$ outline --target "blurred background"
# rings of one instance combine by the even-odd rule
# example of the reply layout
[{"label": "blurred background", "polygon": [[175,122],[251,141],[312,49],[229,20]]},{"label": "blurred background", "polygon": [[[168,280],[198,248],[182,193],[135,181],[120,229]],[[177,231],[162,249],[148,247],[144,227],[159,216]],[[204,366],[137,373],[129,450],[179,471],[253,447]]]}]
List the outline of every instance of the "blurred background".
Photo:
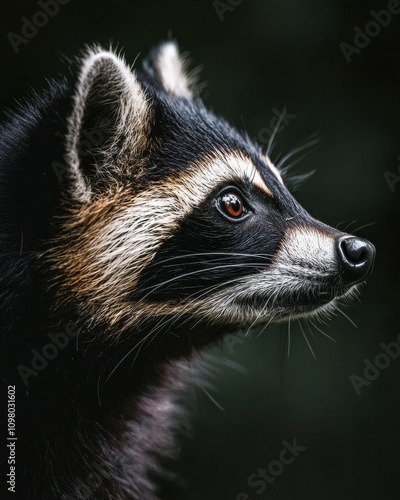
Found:
[{"label": "blurred background", "polygon": [[[286,108],[288,116],[276,136],[272,159],[285,154],[316,133],[321,140],[295,168],[295,174],[317,170],[295,195],[314,217],[373,241],[378,251],[375,269],[362,291],[361,300],[343,308],[331,321],[309,329],[305,324],[290,324],[290,350],[287,325],[275,326],[227,341],[207,352],[207,365],[212,367],[211,382],[205,388],[189,387],[185,400],[192,429],[182,437],[181,460],[165,466],[179,475],[177,480],[160,479],[163,499],[189,500],[310,499],[400,499],[399,469],[400,425],[400,359],[379,356],[391,341],[400,347],[398,238],[399,234],[400,168],[399,124],[400,110],[400,1],[291,0],[153,1],[145,2],[60,0],[59,12],[48,20],[35,14],[43,10],[38,1],[2,2],[0,40],[2,69],[0,83],[2,109],[13,108],[33,88],[40,91],[47,79],[68,72],[64,59],[73,57],[87,42],[115,43],[132,63],[138,56],[137,65],[154,45],[169,37],[176,38],[182,50],[190,52],[194,65],[201,65],[205,103],[266,146],[277,116]],[[24,41],[9,34],[22,35],[23,17],[41,24],[36,33]],[[277,462],[286,442],[299,447],[292,464]]]}]

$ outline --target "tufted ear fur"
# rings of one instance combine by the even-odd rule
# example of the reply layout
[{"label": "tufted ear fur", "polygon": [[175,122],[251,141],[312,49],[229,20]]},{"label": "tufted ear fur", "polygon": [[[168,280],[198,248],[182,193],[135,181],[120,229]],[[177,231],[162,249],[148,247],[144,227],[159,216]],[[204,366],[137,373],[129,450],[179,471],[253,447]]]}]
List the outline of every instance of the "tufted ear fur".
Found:
[{"label": "tufted ear fur", "polygon": [[128,174],[133,162],[139,158],[145,149],[150,125],[150,110],[144,91],[135,74],[118,55],[111,51],[96,48],[88,51],[81,61],[81,68],[73,100],[73,110],[68,122],[68,130],[66,143],[68,163],[71,171],[73,197],[80,201],[87,201],[95,194],[122,175]]},{"label": "tufted ear fur", "polygon": [[196,88],[197,84],[198,69],[188,72],[188,58],[179,53],[178,47],[176,43],[172,42],[164,42],[153,51],[143,65],[145,73],[149,76],[153,83],[160,87],[165,91],[177,96],[190,99],[199,92]]}]

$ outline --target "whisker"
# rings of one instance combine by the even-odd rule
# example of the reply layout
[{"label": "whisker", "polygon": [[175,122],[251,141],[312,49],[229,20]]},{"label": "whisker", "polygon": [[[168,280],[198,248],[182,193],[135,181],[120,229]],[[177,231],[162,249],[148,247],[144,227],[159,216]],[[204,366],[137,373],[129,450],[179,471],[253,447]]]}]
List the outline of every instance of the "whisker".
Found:
[{"label": "whisker", "polygon": [[354,321],[345,313],[338,307],[335,309],[344,316],[355,328],[358,328]]},{"label": "whisker", "polygon": [[[291,190],[296,190],[313,175],[314,175],[316,171],[315,169],[311,170],[311,171],[296,175],[285,176],[285,174],[283,174],[283,178],[284,178],[287,185],[290,186]],[[289,166],[291,168],[296,162],[292,162]]]},{"label": "whisker", "polygon": [[299,321],[299,325],[304,338],[309,348],[311,353],[315,360],[317,359],[313,350],[306,335],[302,326],[300,322]]},{"label": "whisker", "polygon": [[341,224],[345,224],[346,221],[341,221],[339,222],[332,227],[334,227],[339,230],[340,230],[340,226]]},{"label": "whisker", "polygon": [[[180,266],[187,266],[187,267],[198,264],[210,264],[205,260],[199,260],[197,261],[192,261],[185,263],[179,263],[163,265],[162,268],[172,268]],[[261,265],[266,264],[263,262],[256,262],[258,263],[252,262],[244,262],[242,263],[238,262],[236,263],[232,263],[232,265],[242,266],[249,265]],[[211,261],[214,264],[218,262],[222,262],[232,257],[228,256],[226,257],[219,258]],[[206,270],[210,268],[205,267],[202,269]],[[265,259],[268,260],[270,259]]]},{"label": "whisker", "polygon": [[306,317],[305,320],[305,325],[306,325],[308,330],[312,337],[313,341],[317,344],[318,342],[313,331],[311,329],[309,324],[306,320]]},{"label": "whisker", "polygon": [[275,316],[276,315],[272,315],[270,319],[264,326],[257,336],[256,338],[258,339],[264,332],[273,320]]},{"label": "whisker", "polygon": [[357,232],[367,227],[369,227],[376,224],[375,220],[374,222],[371,222],[358,227],[353,229],[354,232]]},{"label": "whisker", "polygon": [[185,254],[181,255],[172,257],[159,261],[158,264],[163,264],[163,263],[180,259],[184,259],[189,257],[193,257],[212,256],[216,255],[227,258],[231,256],[235,256],[252,257],[268,260],[274,255],[272,254],[251,254],[236,252],[200,252],[198,253]]},{"label": "whisker", "polygon": [[[302,161],[305,157],[309,155],[311,151],[308,151],[306,152],[298,158],[292,161],[291,163],[280,169],[281,174],[284,176],[297,164]],[[313,173],[316,171],[314,170],[311,172]]]},{"label": "whisker", "polygon": [[322,330],[309,318],[307,318],[308,320],[312,325],[315,328],[323,335],[332,341],[336,343],[337,342],[336,339],[333,338],[327,334]]},{"label": "whisker", "polygon": [[215,405],[218,408],[222,411],[225,411],[225,409],[214,399],[204,387],[200,386],[201,389]]},{"label": "whisker", "polygon": [[[284,152],[280,151],[279,152],[276,156],[273,162],[274,165],[279,162],[279,161],[282,157],[283,153]],[[271,152],[270,154],[272,154],[272,149]]]},{"label": "whisker", "polygon": [[102,388],[103,388],[117,369],[126,358],[138,347],[140,347],[139,348],[138,352],[137,352],[133,362],[134,362],[139,354],[145,340],[151,335],[152,331],[151,331],[144,337],[127,352],[116,365],[108,376],[104,383],[103,382]]},{"label": "whisker", "polygon": [[[151,291],[142,298],[145,299],[148,295],[166,285],[173,282],[184,278],[190,276],[201,273],[204,273],[205,269],[201,269],[193,271],[176,276],[154,286],[145,288],[140,291],[150,290]],[[222,269],[242,267],[253,267],[260,266],[260,263],[253,263],[249,264],[248,262],[243,264],[231,264],[216,266],[210,267],[212,268],[207,268],[207,271],[213,271],[218,269]]]},{"label": "whisker", "polygon": [[268,156],[269,157],[271,152],[273,143],[277,133],[286,114],[286,107],[284,107],[283,111],[282,111],[271,135],[269,139],[266,152],[266,156]]},{"label": "whisker", "polygon": [[280,171],[282,167],[283,168],[284,163],[294,156],[295,155],[304,150],[313,146],[314,146],[320,142],[319,139],[312,139],[312,140],[295,148],[284,156],[275,167]]},{"label": "whisker", "polygon": [[350,227],[352,225],[357,222],[357,220],[353,220],[353,221],[349,223],[344,227],[343,232],[346,232]]},{"label": "whisker", "polygon": [[[215,285],[212,285],[203,290],[201,294],[197,295],[198,291],[188,296],[187,299],[189,301],[185,306],[183,310],[175,316],[171,322],[171,318],[167,318],[167,320],[158,325],[160,325],[157,329],[157,325],[153,330],[155,331],[159,330],[164,326],[170,321],[170,327],[171,327],[182,318],[183,315],[189,310],[191,305],[195,303],[194,298],[197,300],[201,298],[205,295],[229,284],[234,283],[240,280],[240,276],[235,278]],[[204,320],[201,316],[200,319],[195,323],[194,327],[199,323]],[[189,318],[180,324],[182,326],[189,321]]]},{"label": "whisker", "polygon": [[[266,322],[261,331],[257,334],[256,339],[257,339],[261,336],[271,323],[273,321],[274,317],[274,315],[272,315],[270,319]],[[261,314],[260,315],[261,317]]]},{"label": "whisker", "polygon": [[[247,330],[245,334],[245,337],[248,337],[247,336],[256,323],[265,311],[268,305],[268,299],[266,303],[263,307],[260,312],[256,317]],[[256,336],[258,337],[257,338],[261,335],[260,334]],[[268,326],[269,322],[267,325]]]},{"label": "whisker", "polygon": [[231,359],[227,358],[224,356],[222,359],[224,365],[230,368],[243,375],[249,375],[249,370],[240,364],[236,362]]},{"label": "whisker", "polygon": [[141,340],[141,341],[128,351],[128,353],[123,356],[116,365],[110,373],[103,384],[102,387],[103,388],[117,369],[122,363],[136,348],[140,343],[144,341],[144,339]]},{"label": "whisker", "polygon": [[20,227],[20,238],[21,238],[19,254],[20,256],[22,255],[24,240],[23,228],[21,224]]}]

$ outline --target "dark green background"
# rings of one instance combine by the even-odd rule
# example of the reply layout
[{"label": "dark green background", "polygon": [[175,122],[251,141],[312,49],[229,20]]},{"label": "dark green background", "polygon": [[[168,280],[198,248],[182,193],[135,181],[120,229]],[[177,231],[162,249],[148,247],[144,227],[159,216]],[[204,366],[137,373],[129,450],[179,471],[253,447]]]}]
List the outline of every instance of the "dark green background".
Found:
[{"label": "dark green background", "polygon": [[[398,144],[400,105],[400,15],[396,16],[348,65],[338,45],[343,41],[353,43],[355,25],[362,29],[372,18],[369,10],[386,8],[387,2],[356,2],[333,0],[245,0],[220,20],[211,1],[152,2],[72,0],[15,55],[6,34],[20,32],[22,15],[31,18],[39,9],[36,1],[2,2],[0,42],[2,52],[0,85],[2,106],[11,107],[32,88],[39,89],[46,85],[45,79],[68,71],[60,56],[73,57],[85,43],[114,41],[132,63],[139,53],[139,61],[158,42],[172,35],[192,55],[193,63],[203,65],[202,79],[207,83],[203,95],[210,107],[256,138],[262,128],[268,128],[275,108],[296,116],[277,136],[276,153],[288,151],[316,131],[322,140],[296,168],[297,173],[316,168],[316,173],[296,195],[310,213],[327,223],[345,228],[371,240],[378,248],[375,269],[363,291],[361,299],[345,309],[357,328],[340,314],[321,328],[337,341],[333,342],[314,329],[314,338],[305,330],[318,360],[314,360],[298,325],[291,324],[291,351],[287,357],[287,325],[268,328],[258,339],[255,334],[230,352],[228,343],[211,352],[220,371],[211,377],[213,388],[206,389],[223,411],[200,389],[188,390],[187,401],[191,409],[191,434],[183,440],[182,462],[173,466],[185,477],[178,485],[166,487],[163,498],[180,499],[234,500],[240,492],[248,492],[250,499],[399,499],[400,357],[357,396],[349,379],[351,374],[362,375],[364,358],[372,361],[381,352],[380,343],[394,340],[399,332],[399,244],[398,231],[400,182],[391,190],[383,174],[388,171],[398,175],[400,148]],[[248,476],[278,457],[283,440],[293,441],[307,448],[261,495],[247,485]]]}]

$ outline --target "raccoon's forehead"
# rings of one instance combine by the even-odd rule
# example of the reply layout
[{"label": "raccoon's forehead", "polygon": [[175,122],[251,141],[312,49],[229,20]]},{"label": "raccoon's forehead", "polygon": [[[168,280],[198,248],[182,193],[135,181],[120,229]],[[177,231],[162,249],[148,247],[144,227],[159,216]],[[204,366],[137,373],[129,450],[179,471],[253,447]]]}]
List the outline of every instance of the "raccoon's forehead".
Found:
[{"label": "raccoon's forehead", "polygon": [[[265,189],[265,184],[269,182],[283,184],[281,176],[268,157],[263,154],[259,147],[224,120],[206,109],[201,101],[191,101],[166,95],[160,99],[159,94],[156,98],[155,113],[158,114],[156,120],[164,125],[157,130],[157,140],[159,147],[155,148],[154,161],[156,167],[149,172],[149,176],[155,179],[161,179],[169,175],[175,175],[177,171],[183,171],[192,167],[196,169],[202,169],[209,178],[215,177],[218,172],[225,174],[227,180],[233,177],[257,182],[259,187],[264,184],[262,190],[271,195],[271,188]],[[216,176],[221,180],[221,175]]]}]

